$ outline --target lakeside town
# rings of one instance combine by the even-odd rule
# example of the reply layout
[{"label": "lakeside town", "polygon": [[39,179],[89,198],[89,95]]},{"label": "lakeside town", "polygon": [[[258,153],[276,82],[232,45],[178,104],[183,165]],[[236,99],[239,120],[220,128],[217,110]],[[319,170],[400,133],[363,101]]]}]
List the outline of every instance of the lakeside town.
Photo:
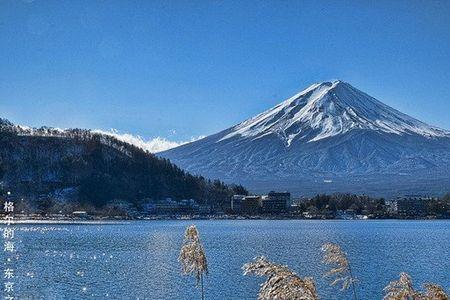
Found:
[{"label": "lakeside town", "polygon": [[184,199],[178,200],[168,197],[156,200],[150,199],[142,199],[138,204],[122,200],[112,200],[100,209],[90,206],[85,206],[65,200],[45,199],[32,206],[23,198],[17,199],[10,191],[1,197],[6,201],[13,201],[17,207],[16,220],[52,220],[56,221],[85,220],[137,220],[192,219],[325,219],[353,220],[382,219],[450,219],[450,193],[441,198],[435,197],[426,197],[415,195],[407,195],[387,200],[380,198],[373,198],[363,195],[342,194],[322,195],[317,195],[313,197],[294,197],[287,191],[271,191],[265,195],[248,195],[234,194],[221,206],[205,203],[200,203],[194,199]]}]

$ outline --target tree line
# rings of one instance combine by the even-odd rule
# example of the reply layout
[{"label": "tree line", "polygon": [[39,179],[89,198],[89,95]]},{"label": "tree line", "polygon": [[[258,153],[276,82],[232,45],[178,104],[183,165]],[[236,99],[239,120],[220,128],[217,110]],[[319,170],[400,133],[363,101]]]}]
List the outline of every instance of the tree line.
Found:
[{"label": "tree line", "polygon": [[[339,211],[343,211],[350,210],[357,214],[369,214],[378,217],[386,217],[390,215],[388,203],[385,198],[376,198],[365,195],[343,194],[334,194],[330,195],[320,194],[299,203],[298,210],[302,212],[309,212],[327,214],[335,214]],[[424,201],[425,209],[425,213],[429,215],[445,215],[449,213],[450,209],[450,193],[448,193],[441,197],[433,199],[429,201]]]},{"label": "tree line", "polygon": [[219,180],[210,180],[203,177],[190,174],[170,162],[138,147],[119,140],[114,137],[82,129],[60,130],[44,127],[37,129],[24,129],[3,121],[0,133],[0,179],[3,187],[12,191],[21,198],[28,199],[34,203],[48,209],[51,205],[54,194],[62,190],[73,188],[77,193],[75,204],[100,208],[113,200],[123,200],[137,205],[142,199],[162,199],[168,197],[175,199],[194,199],[201,204],[207,204],[218,209],[223,208],[233,193],[247,193],[246,189],[239,185],[229,185]]}]

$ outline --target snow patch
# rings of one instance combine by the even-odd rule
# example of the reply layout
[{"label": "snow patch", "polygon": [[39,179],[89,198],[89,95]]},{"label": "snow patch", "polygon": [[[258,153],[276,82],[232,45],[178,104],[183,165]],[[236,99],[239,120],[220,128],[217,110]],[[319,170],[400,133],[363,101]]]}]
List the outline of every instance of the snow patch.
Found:
[{"label": "snow patch", "polygon": [[275,134],[289,147],[296,138],[309,137],[306,142],[313,142],[346,133],[355,129],[364,129],[400,135],[409,134],[417,134],[428,138],[450,136],[449,132],[426,124],[388,106],[353,87],[349,84],[339,80],[328,82],[316,83],[271,109],[264,112],[233,127],[230,133],[221,138],[218,142],[234,137],[249,138],[255,139],[266,135]]},{"label": "snow patch", "polygon": [[185,141],[172,141],[167,139],[163,137],[157,137],[146,140],[140,136],[127,133],[119,133],[116,129],[112,129],[108,131],[100,130],[93,130],[94,133],[98,133],[111,136],[121,141],[131,144],[144,150],[148,151],[152,153],[156,153],[171,149],[182,145],[188,143],[204,138],[205,136],[193,137],[189,140]]}]

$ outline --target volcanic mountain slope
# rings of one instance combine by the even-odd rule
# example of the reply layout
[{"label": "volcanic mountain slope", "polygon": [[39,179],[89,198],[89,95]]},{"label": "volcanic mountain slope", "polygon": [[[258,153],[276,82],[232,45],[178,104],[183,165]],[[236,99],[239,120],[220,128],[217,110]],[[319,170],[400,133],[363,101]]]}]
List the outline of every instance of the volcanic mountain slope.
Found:
[{"label": "volcanic mountain slope", "polygon": [[388,106],[348,84],[340,80],[315,84],[290,98],[271,109],[228,129],[200,140],[166,151],[158,154],[191,172],[209,177],[216,177],[229,181],[238,181],[257,191],[273,188],[282,188],[307,193],[332,192],[364,192],[382,195],[405,193],[441,193],[450,190],[450,132],[423,123]]}]

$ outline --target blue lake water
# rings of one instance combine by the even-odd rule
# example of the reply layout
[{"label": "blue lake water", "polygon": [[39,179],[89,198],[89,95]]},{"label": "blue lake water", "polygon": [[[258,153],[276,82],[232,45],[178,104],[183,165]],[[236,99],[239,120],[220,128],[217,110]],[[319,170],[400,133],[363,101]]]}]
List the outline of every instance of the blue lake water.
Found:
[{"label": "blue lake water", "polygon": [[[141,221],[125,222],[113,225],[13,225],[17,229],[15,237],[17,252],[10,263],[16,269],[15,294],[18,299],[201,299],[193,278],[181,276],[177,259],[185,227],[193,223],[197,225],[207,254],[210,273],[205,279],[206,299],[255,299],[263,278],[242,275],[241,265],[262,254],[274,261],[288,265],[300,275],[315,277],[321,299],[350,299],[349,294],[340,292],[338,288],[330,287],[323,275],[328,268],[321,263],[321,244],[328,242],[339,243],[348,253],[354,272],[360,281],[358,291],[362,299],[381,299],[383,287],[396,278],[401,271],[409,272],[418,287],[428,281],[439,283],[450,291],[450,221],[334,221],[288,220],[277,221],[261,220],[251,220],[228,221]],[[0,253],[2,261],[6,261],[5,252]]]}]

